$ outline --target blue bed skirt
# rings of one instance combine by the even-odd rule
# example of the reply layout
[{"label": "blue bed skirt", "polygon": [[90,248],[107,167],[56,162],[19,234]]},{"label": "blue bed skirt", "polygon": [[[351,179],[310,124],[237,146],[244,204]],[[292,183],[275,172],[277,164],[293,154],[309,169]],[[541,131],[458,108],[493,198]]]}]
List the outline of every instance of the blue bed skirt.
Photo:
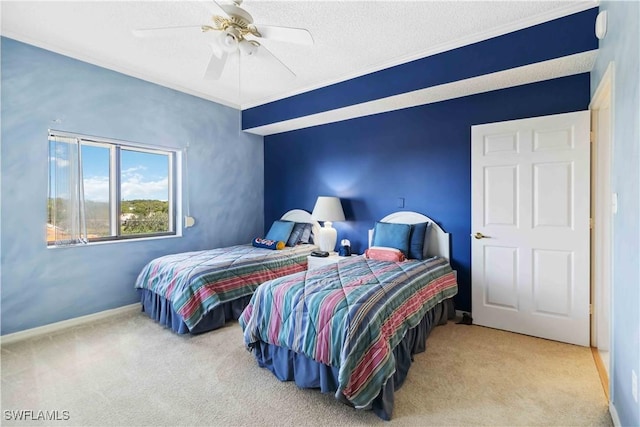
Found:
[{"label": "blue bed skirt", "polygon": [[163,297],[147,289],[138,289],[141,298],[142,312],[146,313],[150,318],[180,334],[199,334],[223,327],[227,321],[233,320],[237,320],[251,299],[251,295],[245,296],[235,300],[222,304],[206,314],[200,322],[195,327],[190,330],[185,323],[182,318],[173,308],[170,302]]},{"label": "blue bed skirt", "polygon": [[[452,299],[448,299],[437,305],[424,316],[419,325],[412,329],[408,330],[406,335],[393,351],[396,362],[396,372],[387,382],[369,408],[381,418],[385,420],[390,420],[392,415],[394,403],[394,392],[402,386],[413,360],[413,355],[426,351],[426,341],[431,331],[435,326],[445,324],[456,316]],[[281,381],[294,381],[299,388],[319,388],[323,393],[334,392],[338,389],[338,368],[316,362],[300,354],[284,348],[262,342],[256,342],[253,347],[253,352],[260,367],[267,368]],[[350,404],[343,395],[336,395],[337,399],[344,403]]]}]

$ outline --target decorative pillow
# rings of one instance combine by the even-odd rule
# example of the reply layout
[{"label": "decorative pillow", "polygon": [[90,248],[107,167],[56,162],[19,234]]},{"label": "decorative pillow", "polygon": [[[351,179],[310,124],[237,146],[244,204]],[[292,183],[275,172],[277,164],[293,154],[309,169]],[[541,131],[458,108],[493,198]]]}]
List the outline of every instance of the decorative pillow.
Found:
[{"label": "decorative pillow", "polygon": [[305,223],[305,227],[301,236],[300,241],[299,243],[312,244],[313,242],[313,228],[312,224],[308,223]]},{"label": "decorative pillow", "polygon": [[311,232],[311,224],[307,223],[295,223],[289,238],[286,244],[288,246],[295,246],[302,243],[309,243],[309,239]]},{"label": "decorative pillow", "polygon": [[265,238],[265,239],[278,241],[287,242],[296,223],[291,221],[275,220]]},{"label": "decorative pillow", "polygon": [[268,249],[279,250],[284,249],[285,245],[284,241],[280,241],[270,240],[261,238],[257,238],[252,241],[252,245],[255,247]]},{"label": "decorative pillow", "polygon": [[432,222],[428,222],[427,225],[425,232],[424,238],[423,253],[423,258],[421,259],[427,259],[428,257],[427,253],[430,243],[430,237],[433,224]]},{"label": "decorative pillow", "polygon": [[422,222],[417,224],[411,224],[411,234],[409,238],[409,258],[416,259],[424,259],[424,254],[425,234],[428,227],[430,230],[431,223],[427,222]]},{"label": "decorative pillow", "polygon": [[381,261],[400,262],[405,261],[405,257],[403,253],[399,249],[388,247],[372,246],[365,251],[365,258],[370,259]]},{"label": "decorative pillow", "polygon": [[407,224],[376,222],[374,228],[372,243],[372,246],[378,246],[395,248],[400,250],[406,257],[409,253],[409,241],[411,230],[411,226]]}]

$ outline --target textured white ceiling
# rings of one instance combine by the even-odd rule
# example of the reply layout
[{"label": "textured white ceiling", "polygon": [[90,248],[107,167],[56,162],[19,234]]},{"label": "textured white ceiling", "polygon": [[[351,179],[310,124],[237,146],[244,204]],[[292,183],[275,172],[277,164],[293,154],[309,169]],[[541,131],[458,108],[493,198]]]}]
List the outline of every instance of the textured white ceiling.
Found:
[{"label": "textured white ceiling", "polygon": [[309,90],[532,25],[595,6],[595,1],[281,1],[246,0],[241,6],[253,16],[256,26],[263,24],[305,28],[311,32],[316,43],[312,46],[302,46],[264,39],[263,45],[294,71],[298,77],[286,79],[277,68],[270,67],[258,56],[229,62],[220,80],[204,80],[203,75],[211,54],[210,42],[214,34],[169,32],[163,37],[140,38],[133,35],[132,29],[207,24],[215,8],[210,1],[5,1],[0,2],[2,35],[233,107],[246,108]]}]

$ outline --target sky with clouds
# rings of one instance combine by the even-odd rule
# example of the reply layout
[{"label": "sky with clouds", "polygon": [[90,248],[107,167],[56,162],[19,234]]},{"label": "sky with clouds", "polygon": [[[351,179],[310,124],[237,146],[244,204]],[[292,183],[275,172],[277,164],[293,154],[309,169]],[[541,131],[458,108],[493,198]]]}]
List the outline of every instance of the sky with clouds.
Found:
[{"label": "sky with clouds", "polygon": [[[168,201],[168,156],[153,153],[125,150],[121,150],[121,195],[123,200],[146,199]],[[109,150],[103,147],[93,146],[83,146],[82,157],[83,167],[85,200],[104,202],[109,200]],[[58,153],[50,159],[60,167],[67,167],[69,162],[63,159],[65,153]]]}]

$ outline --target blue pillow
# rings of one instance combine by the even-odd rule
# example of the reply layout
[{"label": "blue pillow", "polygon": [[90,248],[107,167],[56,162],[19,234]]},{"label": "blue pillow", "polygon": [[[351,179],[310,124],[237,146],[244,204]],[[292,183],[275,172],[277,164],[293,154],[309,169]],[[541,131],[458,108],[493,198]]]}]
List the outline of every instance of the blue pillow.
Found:
[{"label": "blue pillow", "polygon": [[303,243],[309,243],[309,239],[311,232],[311,223],[295,223],[289,238],[285,245],[293,247],[298,244]]},{"label": "blue pillow", "polygon": [[302,233],[300,239],[299,243],[304,243],[308,244],[313,243],[312,224],[308,223],[306,223]]},{"label": "blue pillow", "polygon": [[430,237],[433,224],[432,222],[428,222],[426,228],[424,237],[423,258],[423,259],[427,259],[428,257],[427,253],[429,248],[430,242]]},{"label": "blue pillow", "polygon": [[374,231],[372,242],[372,246],[377,246],[390,247],[398,249],[407,257],[409,253],[409,246],[411,227],[409,224],[401,224],[393,223],[375,222]]},{"label": "blue pillow", "polygon": [[273,223],[269,231],[264,239],[277,241],[287,242],[296,223],[291,221],[275,220]]},{"label": "blue pillow", "polygon": [[420,260],[423,260],[424,238],[428,223],[424,222],[425,223],[412,224],[411,227],[410,239],[409,248],[409,254],[408,258]]},{"label": "blue pillow", "polygon": [[425,259],[429,244],[429,237],[432,225],[432,222],[423,222],[425,223],[412,224],[411,229],[409,249],[409,258],[421,260]]}]

